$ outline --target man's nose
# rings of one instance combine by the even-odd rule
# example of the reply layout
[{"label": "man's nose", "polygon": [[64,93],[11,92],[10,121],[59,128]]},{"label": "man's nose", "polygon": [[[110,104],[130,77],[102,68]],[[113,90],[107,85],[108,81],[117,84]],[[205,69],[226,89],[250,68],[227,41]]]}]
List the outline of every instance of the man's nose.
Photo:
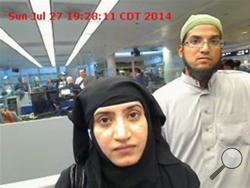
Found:
[{"label": "man's nose", "polygon": [[208,53],[210,51],[210,47],[208,41],[203,41],[202,45],[200,49],[200,51],[204,53]]}]

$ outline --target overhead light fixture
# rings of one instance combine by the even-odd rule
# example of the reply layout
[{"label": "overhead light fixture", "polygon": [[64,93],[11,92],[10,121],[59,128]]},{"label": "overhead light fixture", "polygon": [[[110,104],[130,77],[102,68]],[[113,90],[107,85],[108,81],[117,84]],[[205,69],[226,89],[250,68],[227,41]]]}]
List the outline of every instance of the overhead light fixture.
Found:
[{"label": "overhead light fixture", "polygon": [[[86,43],[91,36],[96,30],[103,21],[104,20],[104,16],[100,17],[100,20],[90,20],[88,24],[77,42],[71,54],[66,63],[66,66],[70,65],[70,64],[72,61],[74,59],[81,49]],[[101,0],[97,8],[94,12],[98,13],[100,15],[108,14],[119,1],[120,0]]]},{"label": "overhead light fixture", "polygon": [[13,39],[1,28],[0,29],[0,40],[1,40],[12,48],[16,50],[19,53],[26,58],[31,62],[40,68],[43,66],[37,62],[30,54],[26,51]]},{"label": "overhead light fixture", "polygon": [[140,53],[142,54],[140,55],[155,55],[162,54],[162,51],[145,51]]},{"label": "overhead light fixture", "polygon": [[40,31],[45,47],[46,50],[52,66],[54,67],[56,66],[55,57],[55,52],[54,43],[53,32],[52,23],[50,19],[51,15],[51,7],[50,0],[30,0],[30,3],[32,8],[33,14],[32,12],[33,17],[36,21]]},{"label": "overhead light fixture", "polygon": [[[119,58],[124,57],[133,57],[136,55],[133,55],[134,53],[131,54],[131,52],[116,52],[115,55],[115,57]],[[157,55],[162,54],[162,51],[144,51],[139,53],[141,54],[139,55],[143,56],[146,55],[144,56],[151,55]]]},{"label": "overhead light fixture", "polygon": [[131,56],[131,52],[116,52],[115,55],[115,57],[119,57],[117,58],[122,57],[130,57]]}]

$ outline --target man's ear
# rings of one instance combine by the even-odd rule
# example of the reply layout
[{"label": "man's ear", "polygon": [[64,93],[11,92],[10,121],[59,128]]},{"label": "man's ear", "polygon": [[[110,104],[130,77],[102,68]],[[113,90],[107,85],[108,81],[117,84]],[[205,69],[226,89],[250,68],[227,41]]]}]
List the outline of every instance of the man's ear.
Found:
[{"label": "man's ear", "polygon": [[184,49],[183,45],[178,45],[177,50],[180,58],[184,57],[183,56],[183,53]]}]

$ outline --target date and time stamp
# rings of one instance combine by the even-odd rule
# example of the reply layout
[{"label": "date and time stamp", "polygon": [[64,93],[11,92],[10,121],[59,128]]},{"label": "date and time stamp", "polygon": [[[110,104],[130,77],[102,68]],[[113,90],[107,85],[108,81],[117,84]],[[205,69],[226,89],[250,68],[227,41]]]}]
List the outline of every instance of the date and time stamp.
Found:
[{"label": "date and time stamp", "polygon": [[65,19],[69,21],[88,21],[92,20],[97,21],[110,21],[108,22],[117,21],[138,21],[142,20],[147,21],[171,21],[173,18],[173,14],[171,11],[153,12],[111,12],[107,13],[89,12],[66,12],[54,11],[56,12],[51,12],[48,14],[44,12],[39,13],[33,12],[29,14],[25,13],[22,13],[8,12],[7,17],[8,20],[13,21],[22,21],[35,20],[33,21],[40,20],[46,20],[57,21]]}]

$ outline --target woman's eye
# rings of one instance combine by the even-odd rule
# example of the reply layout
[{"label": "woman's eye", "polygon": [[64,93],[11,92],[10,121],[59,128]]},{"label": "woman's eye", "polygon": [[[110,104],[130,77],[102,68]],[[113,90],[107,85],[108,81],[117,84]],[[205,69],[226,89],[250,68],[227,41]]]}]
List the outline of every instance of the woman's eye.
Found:
[{"label": "woman's eye", "polygon": [[129,119],[132,120],[138,120],[140,117],[140,112],[134,111],[133,111],[129,113]]},{"label": "woman's eye", "polygon": [[102,117],[104,118],[101,118],[98,120],[99,124],[104,125],[104,126],[107,125],[111,124],[112,121],[108,118],[106,117]]}]

